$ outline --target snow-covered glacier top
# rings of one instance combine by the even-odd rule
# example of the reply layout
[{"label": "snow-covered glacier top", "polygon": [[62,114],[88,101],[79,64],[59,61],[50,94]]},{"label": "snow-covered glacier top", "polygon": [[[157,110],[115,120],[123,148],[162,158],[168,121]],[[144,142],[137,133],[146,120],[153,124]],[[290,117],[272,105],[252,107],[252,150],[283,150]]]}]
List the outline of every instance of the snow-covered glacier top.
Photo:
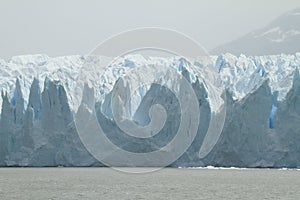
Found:
[{"label": "snow-covered glacier top", "polygon": [[[300,52],[292,55],[277,55],[250,57],[242,55],[238,57],[228,54],[187,60],[180,57],[151,57],[147,58],[140,55],[131,55],[121,58],[109,65],[112,60],[111,58],[99,57],[102,64],[106,62],[108,66],[103,68],[99,71],[88,71],[82,70],[83,65],[90,62],[88,56],[68,56],[51,58],[46,55],[34,55],[16,56],[7,61],[0,59],[0,89],[8,94],[12,98],[13,96],[17,78],[19,79],[23,96],[26,104],[27,104],[31,84],[34,78],[39,79],[40,87],[43,91],[44,81],[47,78],[59,81],[66,89],[71,108],[73,109],[78,105],[79,101],[76,97],[78,93],[77,89],[78,79],[79,76],[93,76],[93,80],[90,84],[95,87],[99,94],[97,97],[99,101],[104,98],[107,93],[111,91],[116,80],[122,75],[134,68],[138,68],[150,65],[161,65],[176,68],[179,72],[185,69],[189,72],[190,80],[194,83],[197,79],[205,84],[209,82],[216,84],[223,85],[231,91],[234,99],[239,100],[251,92],[267,79],[273,92],[278,91],[278,100],[283,100],[285,96],[292,86],[293,75],[295,71],[300,65]],[[208,69],[216,74],[209,75],[207,69]],[[2,103],[2,98],[0,98],[0,106]]]}]

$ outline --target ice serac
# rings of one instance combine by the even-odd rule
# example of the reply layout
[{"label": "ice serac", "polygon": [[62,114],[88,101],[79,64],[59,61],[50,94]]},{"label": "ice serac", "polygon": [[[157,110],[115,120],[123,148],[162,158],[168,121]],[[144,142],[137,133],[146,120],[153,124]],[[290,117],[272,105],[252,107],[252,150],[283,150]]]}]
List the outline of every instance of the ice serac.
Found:
[{"label": "ice serac", "polygon": [[[21,99],[22,93],[19,89],[18,80],[16,83],[15,95],[10,103],[7,94],[2,93],[3,102],[2,107],[0,131],[1,137],[1,149],[0,153],[1,157],[1,166],[96,166],[102,165],[92,157],[83,146],[77,134],[73,119],[72,113],[69,106],[66,92],[63,86],[56,81],[46,79],[44,83],[45,85],[42,94],[39,88],[38,81],[34,79],[30,89],[29,100],[28,106],[26,110],[18,110],[18,103],[24,103]],[[19,117],[15,113],[19,113]]]},{"label": "ice serac", "polygon": [[291,89],[288,93],[284,101],[280,102],[279,107],[276,113],[274,121],[275,121],[276,135],[279,139],[281,148],[276,147],[276,150],[280,152],[280,156],[277,163],[275,163],[279,166],[294,167],[299,167],[300,139],[300,128],[299,124],[300,120],[300,78],[298,68],[297,68],[294,73],[293,85]]},{"label": "ice serac", "polygon": [[42,107],[41,97],[41,93],[39,85],[39,80],[35,78],[34,79],[31,86],[30,91],[28,106],[28,108],[34,111],[34,119],[40,118],[39,117],[40,111]]},{"label": "ice serac", "polygon": [[238,102],[236,102],[232,105],[229,105],[230,109],[227,118],[220,140],[213,152],[206,158],[206,162],[213,162],[213,165],[218,166],[223,166],[230,167],[228,166],[249,167],[258,167],[262,166],[267,167],[271,167],[275,165],[275,159],[273,162],[275,151],[271,148],[274,143],[269,126],[269,121],[268,121],[273,102],[273,98],[269,84],[267,79],[258,89],[248,95]]},{"label": "ice serac", "polygon": [[23,124],[23,118],[24,104],[24,100],[22,95],[20,83],[19,79],[17,79],[16,83],[16,87],[12,101],[13,109],[13,115],[15,124],[19,124],[17,125]]},{"label": "ice serac", "polygon": [[0,132],[0,163],[3,167],[4,166],[6,165],[5,160],[7,156],[9,149],[8,150],[9,141],[9,137],[11,133],[11,125],[13,124],[12,121],[12,109],[10,105],[10,103],[8,99],[7,93],[4,94],[3,90],[2,93],[2,100],[3,98],[2,105],[1,116],[0,127],[1,125]]},{"label": "ice serac", "polygon": [[174,162],[171,166],[180,167],[190,167],[205,166],[205,164],[199,158],[199,152],[204,140],[206,132],[208,131],[208,126],[210,121],[211,115],[211,109],[207,97],[208,99],[208,93],[203,84],[204,83],[201,83],[197,80],[196,82],[192,84],[193,88],[198,99],[200,111],[200,121],[198,129],[197,134],[192,144],[187,150],[178,160]]},{"label": "ice serac", "polygon": [[[170,165],[176,167],[218,166],[253,167],[300,167],[300,78],[299,73],[300,53],[290,55],[257,56],[249,57],[242,55],[238,57],[229,54],[189,60],[179,57],[166,58],[156,57],[144,58],[138,54],[119,59],[116,63],[102,69],[101,74],[90,72],[81,71],[82,63],[91,61],[83,56],[74,56],[53,58],[43,55],[13,57],[9,62],[1,60],[0,65],[1,108],[0,129],[0,166],[103,166],[88,151],[82,143],[76,130],[73,114],[79,109],[85,108],[79,102],[85,102],[88,107],[95,107],[98,121],[106,135],[114,144],[128,151],[136,153],[145,153],[155,151],[169,143],[176,135],[181,116],[179,102],[177,98],[168,87],[155,83],[144,87],[142,80],[147,77],[147,73],[142,70],[148,66],[160,65],[166,68],[170,67],[180,73],[190,83],[197,98],[200,112],[200,119],[197,134],[192,144],[182,156]],[[126,110],[126,117],[133,120],[136,125],[145,126],[151,124],[149,113],[151,106],[159,104],[165,108],[167,114],[166,122],[160,131],[151,138],[138,138],[127,134],[119,127],[113,114],[111,98],[116,84],[122,89]],[[226,102],[226,117],[225,124],[220,137],[210,152],[201,153],[201,149],[208,138],[207,133],[212,116],[218,116],[219,112],[217,104],[222,99]],[[125,74],[129,74],[138,68],[140,74],[134,74],[139,88],[134,92],[122,82]],[[84,88],[93,87],[93,90],[85,90],[82,99],[78,98],[77,80],[80,75],[87,76],[93,76]],[[217,93],[221,98],[216,98],[216,93],[212,93],[209,83],[219,84],[225,86],[225,90],[220,92],[216,87]],[[179,84],[170,77],[163,75],[161,81],[176,88]],[[215,74],[209,74],[205,67],[210,68]]]}]

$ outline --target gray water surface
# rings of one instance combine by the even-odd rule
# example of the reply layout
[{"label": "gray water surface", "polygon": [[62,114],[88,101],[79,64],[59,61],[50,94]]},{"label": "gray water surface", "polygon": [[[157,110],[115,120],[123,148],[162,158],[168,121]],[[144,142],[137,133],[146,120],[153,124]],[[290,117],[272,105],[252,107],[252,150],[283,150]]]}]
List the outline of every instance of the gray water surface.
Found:
[{"label": "gray water surface", "polygon": [[247,169],[243,170],[231,169],[172,169],[168,168],[155,172],[143,174],[128,174],[120,172],[107,168],[0,168],[0,199],[28,199],[32,200],[37,199],[112,199],[300,199],[300,171],[294,170]]}]

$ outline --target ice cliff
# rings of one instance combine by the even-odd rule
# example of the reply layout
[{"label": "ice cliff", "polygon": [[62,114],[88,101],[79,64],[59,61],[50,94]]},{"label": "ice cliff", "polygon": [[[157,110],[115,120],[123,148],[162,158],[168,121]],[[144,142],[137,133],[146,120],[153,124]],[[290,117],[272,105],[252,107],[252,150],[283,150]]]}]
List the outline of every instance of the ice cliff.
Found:
[{"label": "ice cliff", "polygon": [[[141,68],[151,65],[160,65],[174,68],[189,81],[198,99],[201,118],[196,138],[186,152],[170,166],[209,166],[262,167],[300,167],[300,78],[298,70],[300,66],[300,53],[290,55],[282,55],[247,57],[242,55],[238,57],[229,54],[193,59],[186,59],[178,57],[166,58],[155,57],[145,58],[139,55],[133,55],[121,58],[113,65],[105,68],[97,73],[82,71],[82,65],[88,61],[86,56],[71,56],[52,58],[45,55],[19,56],[12,58],[8,61],[0,60],[1,117],[0,122],[0,166],[99,166],[103,165],[87,151],[78,136],[74,122],[74,115],[80,104],[80,91],[77,87],[79,76],[94,76],[89,85],[94,87],[98,120],[112,142],[126,150],[133,152],[149,152],[160,148],[168,143],[174,136],[179,125],[180,112],[177,99],[167,88],[154,84],[149,87],[144,87],[141,82],[139,92],[129,98],[129,115],[136,121],[144,125],[149,122],[148,112],[151,105],[160,104],[167,108],[168,116],[161,133],[150,139],[142,139],[134,138],[120,132],[116,123],[113,119],[110,102],[111,92],[116,83],[123,74],[130,73],[130,69]],[[226,95],[224,99],[227,108],[225,124],[220,137],[211,152],[203,158],[199,158],[199,152],[207,131],[211,115],[217,112],[216,102],[220,100],[210,93],[207,86],[207,81],[224,86]],[[205,66],[215,72],[218,76],[211,76],[205,71]],[[141,73],[137,75],[137,81],[141,76],[148,77]],[[104,60],[109,64],[109,58],[99,58]]]}]

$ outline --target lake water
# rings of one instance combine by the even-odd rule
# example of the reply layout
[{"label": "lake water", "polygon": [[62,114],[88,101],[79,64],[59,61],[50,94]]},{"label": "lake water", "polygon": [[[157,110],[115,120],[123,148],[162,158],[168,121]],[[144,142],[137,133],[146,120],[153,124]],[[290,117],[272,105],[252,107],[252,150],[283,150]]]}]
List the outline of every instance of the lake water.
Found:
[{"label": "lake water", "polygon": [[142,174],[129,174],[120,172],[107,168],[0,168],[0,199],[28,199],[32,200],[37,199],[108,199],[300,199],[300,171],[294,170],[256,169],[247,169],[243,170],[237,169],[173,169],[167,168],[155,172]]}]

